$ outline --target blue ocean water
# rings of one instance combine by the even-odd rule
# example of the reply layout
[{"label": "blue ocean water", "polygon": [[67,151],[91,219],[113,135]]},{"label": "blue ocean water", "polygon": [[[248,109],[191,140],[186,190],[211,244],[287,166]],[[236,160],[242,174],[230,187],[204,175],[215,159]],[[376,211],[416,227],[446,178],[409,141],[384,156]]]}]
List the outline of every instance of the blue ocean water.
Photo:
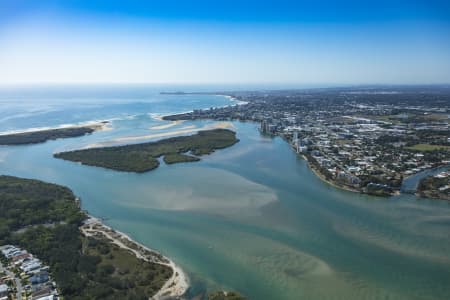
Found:
[{"label": "blue ocean water", "polygon": [[[260,136],[256,124],[236,122],[190,121],[176,123],[161,121],[158,117],[164,114],[188,111],[193,109],[234,104],[226,97],[206,95],[160,95],[160,90],[171,90],[170,87],[92,87],[10,89],[0,91],[0,132],[81,123],[96,120],[111,120],[110,129],[82,137],[52,141],[34,145],[0,147],[0,173],[49,181],[69,186],[82,199],[82,207],[95,216],[105,218],[108,224],[172,258],[188,273],[192,286],[188,296],[193,297],[207,290],[222,289],[237,290],[252,299],[450,299],[450,204],[445,201],[420,199],[408,194],[384,199],[338,190],[324,183],[315,176],[282,139]],[[125,173],[82,165],[52,158],[54,152],[91,146],[118,144],[159,139],[165,136],[190,133],[215,126],[225,126],[236,131],[240,142],[233,147],[221,150],[203,158],[200,162],[161,166],[154,171],[143,174]]]}]

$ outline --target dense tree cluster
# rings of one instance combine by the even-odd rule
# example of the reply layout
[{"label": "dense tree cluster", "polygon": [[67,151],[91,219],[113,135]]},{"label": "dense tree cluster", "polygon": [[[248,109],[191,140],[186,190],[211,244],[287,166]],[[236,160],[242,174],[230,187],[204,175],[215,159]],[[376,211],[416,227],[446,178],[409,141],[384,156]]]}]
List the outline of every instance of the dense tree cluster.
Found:
[{"label": "dense tree cluster", "polygon": [[81,234],[79,228],[86,215],[80,211],[75,197],[69,189],[64,187],[39,181],[6,176],[0,176],[0,244],[12,244],[17,245],[33,254],[49,265],[52,276],[56,281],[59,289],[66,299],[147,299],[157,292],[172,274],[172,268],[163,265],[141,261],[133,254],[119,247],[100,237],[86,237]]},{"label": "dense tree cluster", "polygon": [[[135,172],[140,173],[149,171],[158,167],[159,163],[158,158],[165,155],[165,161],[170,164],[174,163],[195,161],[199,160],[198,156],[211,153],[218,149],[226,148],[233,145],[239,141],[236,137],[235,132],[225,129],[215,129],[202,131],[190,136],[183,136],[165,139],[159,141],[146,143],[121,146],[86,149],[59,153],[53,155],[57,158],[78,162],[87,165],[102,167],[120,171]],[[185,154],[190,153],[195,156]]]},{"label": "dense tree cluster", "polygon": [[44,224],[48,226],[53,226],[62,223],[69,225],[78,225],[86,217],[79,209],[75,196],[68,188],[35,180],[25,179],[21,179],[9,176],[0,176],[0,242],[10,235],[10,233],[33,225]]},{"label": "dense tree cluster", "polygon": [[62,128],[29,132],[20,133],[14,134],[0,135],[0,145],[14,145],[29,144],[42,143],[48,140],[52,140],[62,138],[66,138],[82,136],[86,134],[91,134],[94,130],[94,128],[85,126],[87,127],[80,127]]},{"label": "dense tree cluster", "polygon": [[235,292],[230,292],[219,291],[210,294],[209,293],[208,300],[244,300],[247,299],[237,293]]}]

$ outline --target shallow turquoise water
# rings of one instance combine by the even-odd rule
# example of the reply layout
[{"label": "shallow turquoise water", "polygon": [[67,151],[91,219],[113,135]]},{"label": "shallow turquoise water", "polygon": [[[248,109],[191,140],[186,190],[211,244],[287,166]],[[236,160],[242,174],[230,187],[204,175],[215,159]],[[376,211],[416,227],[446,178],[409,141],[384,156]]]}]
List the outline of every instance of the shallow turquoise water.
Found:
[{"label": "shallow turquoise water", "polygon": [[[252,299],[450,299],[450,204],[444,201],[421,199],[408,195],[389,198],[377,198],[338,190],[320,181],[281,138],[270,139],[259,135],[256,124],[233,122],[241,142],[234,146],[217,152],[196,163],[162,166],[156,170],[145,174],[123,173],[52,159],[52,152],[100,143],[120,143],[120,138],[136,137],[136,142],[145,140],[138,137],[171,131],[205,128],[216,123],[209,121],[186,122],[161,129],[150,127],[168,123],[152,118],[152,114],[183,111],[199,107],[226,105],[230,100],[211,96],[161,96],[153,92],[141,93],[140,97],[129,93],[113,102],[90,100],[83,96],[62,103],[43,97],[36,101],[48,110],[54,110],[53,101],[64,117],[52,112],[33,114],[29,103],[21,108],[10,103],[0,109],[1,131],[22,128],[56,125],[103,118],[114,119],[111,130],[79,138],[51,141],[44,144],[0,148],[0,173],[46,180],[69,186],[82,200],[83,207],[93,215],[106,218],[107,223],[171,257],[187,271],[192,283],[191,295],[210,289],[222,288],[238,290]],[[28,107],[28,117],[21,117],[23,107]],[[0,102],[10,99],[0,94]]]}]

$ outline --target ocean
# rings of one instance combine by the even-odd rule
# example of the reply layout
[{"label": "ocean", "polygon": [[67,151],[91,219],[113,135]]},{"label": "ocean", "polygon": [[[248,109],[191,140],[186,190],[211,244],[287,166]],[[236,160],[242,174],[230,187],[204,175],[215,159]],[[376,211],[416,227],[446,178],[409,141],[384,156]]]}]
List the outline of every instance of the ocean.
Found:
[{"label": "ocean", "polygon": [[298,157],[283,139],[260,136],[257,124],[240,122],[220,123],[236,131],[240,143],[204,157],[200,162],[169,165],[163,164],[156,170],[143,174],[126,173],[86,166],[53,158],[55,152],[92,146],[109,145],[149,141],[179,133],[186,134],[216,126],[218,122],[209,120],[177,122],[167,122],[160,119],[162,115],[212,107],[237,104],[224,96],[204,95],[161,95],[160,91],[212,89],[207,87],[134,86],[70,86],[66,87],[0,88],[0,133],[109,120],[109,129],[81,137],[51,141],[41,144],[17,146],[0,146],[0,173],[52,182],[68,186],[81,198],[82,207],[94,216],[104,218],[107,224],[171,258],[185,270],[192,284],[187,298],[216,289],[236,290],[253,300],[376,299],[450,299],[450,203],[446,201],[423,199],[410,195],[380,198],[339,190],[324,183],[311,172],[306,162]]}]

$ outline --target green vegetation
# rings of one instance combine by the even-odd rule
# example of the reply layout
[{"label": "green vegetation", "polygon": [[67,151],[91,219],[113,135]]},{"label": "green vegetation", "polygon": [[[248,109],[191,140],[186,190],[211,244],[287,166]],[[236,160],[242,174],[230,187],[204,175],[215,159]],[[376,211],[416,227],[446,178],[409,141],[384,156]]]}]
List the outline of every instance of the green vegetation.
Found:
[{"label": "green vegetation", "polygon": [[[172,270],[170,267],[147,262],[137,259],[135,255],[124,249],[116,245],[112,244],[104,238],[97,238],[89,237],[83,239],[83,251],[86,257],[78,267],[79,271],[94,273],[98,278],[97,282],[101,283],[103,291],[101,297],[103,299],[109,298],[114,299],[147,299],[156,293],[172,275]],[[91,294],[99,292],[92,289]],[[92,288],[98,289],[98,284]]]},{"label": "green vegetation", "polygon": [[365,192],[370,195],[383,197],[387,197],[391,195],[393,191],[391,187],[387,186],[380,185],[376,184],[368,184],[365,188]]},{"label": "green vegetation", "polygon": [[208,300],[244,300],[247,299],[237,293],[235,292],[230,292],[218,291],[220,292],[215,292],[208,295]]},{"label": "green vegetation", "polygon": [[373,115],[367,115],[363,117],[365,117],[397,124],[402,123],[422,123],[427,122],[446,121],[449,119],[447,114],[443,113],[435,113],[413,112],[410,110],[395,110],[399,113],[396,114],[382,115],[371,116]]},{"label": "green vegetation", "polygon": [[231,146],[238,142],[235,132],[225,129],[215,129],[211,130],[201,131],[194,135],[169,138],[154,142],[112,147],[95,148],[58,153],[54,155],[54,157],[81,163],[86,165],[102,167],[120,171],[135,172],[140,173],[152,170],[159,166],[158,157],[165,156],[165,161],[170,164],[181,162],[196,161],[200,158],[184,154],[189,152],[193,155],[199,156],[212,153],[216,150]]},{"label": "green vegetation", "polygon": [[323,175],[326,180],[331,181],[333,177],[331,173],[325,168],[321,166],[320,165],[316,159],[311,155],[309,153],[305,153],[304,155],[309,163],[310,163],[310,166],[322,175]]},{"label": "green vegetation", "polygon": [[37,131],[20,133],[3,135],[0,135],[0,145],[16,145],[29,144],[42,143],[48,140],[53,140],[61,138],[66,138],[82,136],[86,134],[90,134],[96,130],[93,126],[87,126],[85,127],[75,127],[54,129]]},{"label": "green vegetation", "polygon": [[86,237],[81,234],[79,228],[86,216],[79,208],[75,197],[69,189],[64,187],[39,181],[6,176],[0,176],[0,244],[14,244],[28,250],[50,266],[50,271],[65,299],[147,299],[160,289],[166,280],[172,275],[172,271],[169,267],[140,260],[127,250],[120,249],[102,237]]},{"label": "green vegetation", "polygon": [[183,162],[193,162],[198,161],[201,159],[197,157],[184,154],[176,153],[172,153],[174,154],[168,154],[164,156],[164,162],[167,164],[171,164]]},{"label": "green vegetation", "polygon": [[[361,187],[365,187],[369,184],[371,183],[381,185],[385,185],[392,188],[400,188],[402,184],[403,180],[403,178],[400,174],[400,176],[393,177],[388,179],[380,174],[376,175],[363,175],[359,176],[359,177],[361,181],[360,185]],[[378,188],[374,187],[369,188],[372,190],[376,190]]]},{"label": "green vegetation", "polygon": [[417,144],[409,147],[405,147],[408,149],[418,151],[425,151],[444,150],[450,150],[450,146],[444,145],[423,144],[422,144]]},{"label": "green vegetation", "polygon": [[21,179],[9,176],[0,176],[0,243],[12,232],[28,226],[43,224],[57,224],[76,225],[81,223],[85,216],[80,210],[73,194],[68,188],[35,180]]},{"label": "green vegetation", "polygon": [[420,181],[418,185],[417,192],[420,196],[429,198],[433,198],[450,200],[450,188],[448,188],[450,184],[450,177],[440,178],[432,176],[429,176],[424,178]]}]

